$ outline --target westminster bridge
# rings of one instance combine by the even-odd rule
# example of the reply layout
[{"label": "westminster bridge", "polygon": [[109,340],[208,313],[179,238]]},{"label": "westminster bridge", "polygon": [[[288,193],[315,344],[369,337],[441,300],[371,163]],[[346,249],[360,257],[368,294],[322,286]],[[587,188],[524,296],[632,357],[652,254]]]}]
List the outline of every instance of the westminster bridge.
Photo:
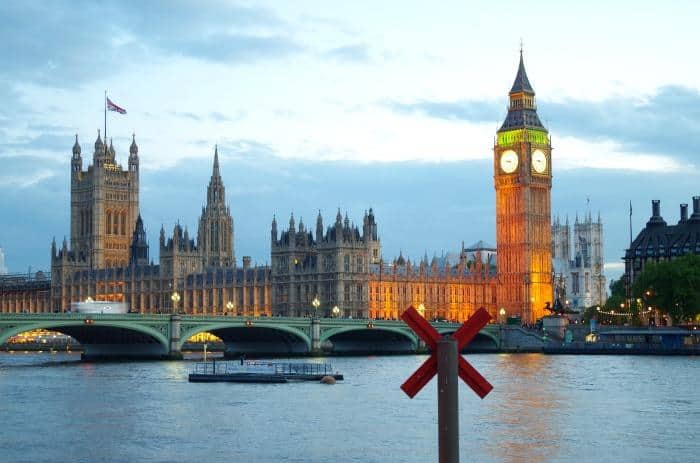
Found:
[{"label": "westminster bridge", "polygon": [[[199,333],[208,332],[220,338],[226,346],[225,357],[234,358],[244,353],[248,355],[311,355],[377,353],[410,353],[425,352],[425,346],[403,321],[363,319],[320,318],[201,316],[170,314],[92,314],[70,313],[37,313],[33,314],[1,313],[0,318],[0,345],[6,343],[10,337],[29,330],[44,329],[58,332],[71,336],[83,346],[83,359],[138,358],[163,359],[181,359],[183,345],[190,337]],[[494,351],[500,350],[503,326],[492,324],[482,329],[470,346],[473,350]],[[433,322],[433,326],[442,334],[452,333],[459,327],[459,323]]]}]

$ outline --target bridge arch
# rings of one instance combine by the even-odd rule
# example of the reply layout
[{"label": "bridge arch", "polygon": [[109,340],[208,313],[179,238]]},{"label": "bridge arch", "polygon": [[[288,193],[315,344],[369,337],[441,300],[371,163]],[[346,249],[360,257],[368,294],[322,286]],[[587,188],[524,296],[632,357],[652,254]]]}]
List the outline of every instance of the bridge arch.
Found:
[{"label": "bridge arch", "polygon": [[[490,331],[488,329],[484,328],[475,336],[472,342],[467,347],[467,351],[471,348],[475,350],[494,350],[500,347],[500,339]],[[452,328],[447,327],[436,330],[442,335],[451,334],[455,332],[456,330]]]},{"label": "bridge arch", "polygon": [[199,333],[208,332],[218,336],[226,345],[226,355],[234,355],[238,352],[243,353],[262,354],[266,353],[275,354],[297,354],[310,352],[312,347],[312,340],[307,333],[296,327],[282,324],[261,322],[257,320],[250,326],[246,324],[246,320],[233,320],[227,321],[197,324],[189,326],[181,332],[178,349],[181,349],[184,344],[190,337]]},{"label": "bridge arch", "polygon": [[376,326],[370,327],[364,326],[345,326],[327,329],[322,331],[320,337],[321,348],[336,353],[357,353],[370,352],[401,353],[414,353],[418,346],[418,340],[413,333],[402,327]]},{"label": "bridge arch", "polygon": [[83,358],[136,357],[165,357],[169,352],[169,343],[167,335],[152,326],[125,321],[113,320],[93,320],[87,324],[83,318],[73,320],[45,320],[28,323],[22,323],[6,328],[0,332],[0,345],[8,341],[11,337],[23,332],[41,329],[59,332],[72,337],[78,341],[84,348]]}]

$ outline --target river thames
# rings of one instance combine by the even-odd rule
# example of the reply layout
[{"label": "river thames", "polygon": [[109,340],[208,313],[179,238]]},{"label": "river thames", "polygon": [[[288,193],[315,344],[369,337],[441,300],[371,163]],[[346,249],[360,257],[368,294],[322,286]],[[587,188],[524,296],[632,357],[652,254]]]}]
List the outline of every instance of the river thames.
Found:
[{"label": "river thames", "polygon": [[[79,363],[77,354],[1,353],[0,358],[0,415],[3,427],[0,436],[1,462],[437,462],[435,379],[411,401],[398,387],[426,357],[422,356],[328,358],[347,378],[332,387],[311,382],[280,384],[190,384],[186,378],[193,362]],[[468,355],[470,361],[495,387],[482,402],[466,385],[460,385],[460,455],[463,462],[541,462],[578,461],[695,462],[700,450],[700,376],[697,357],[596,356],[494,355]]]}]

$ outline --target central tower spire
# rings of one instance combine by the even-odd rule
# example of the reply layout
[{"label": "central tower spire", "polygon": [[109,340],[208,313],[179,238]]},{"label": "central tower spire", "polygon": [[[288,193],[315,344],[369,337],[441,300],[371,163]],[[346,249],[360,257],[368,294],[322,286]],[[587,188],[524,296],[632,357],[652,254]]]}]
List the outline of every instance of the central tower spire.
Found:
[{"label": "central tower spire", "polygon": [[204,267],[228,267],[236,265],[233,245],[233,237],[234,231],[232,218],[230,214],[230,210],[225,201],[225,188],[220,173],[218,153],[218,146],[215,146],[213,169],[207,191],[207,204],[203,208],[198,231],[198,247],[201,253]]}]

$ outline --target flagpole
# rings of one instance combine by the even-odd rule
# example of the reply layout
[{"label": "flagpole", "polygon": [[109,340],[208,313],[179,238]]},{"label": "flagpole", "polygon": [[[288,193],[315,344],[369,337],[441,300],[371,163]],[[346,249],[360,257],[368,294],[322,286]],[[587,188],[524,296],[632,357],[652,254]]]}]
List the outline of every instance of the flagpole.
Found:
[{"label": "flagpole", "polygon": [[105,89],[104,98],[104,128],[105,146],[107,143],[107,102],[106,91]]},{"label": "flagpole", "polygon": [[629,212],[629,227],[630,243],[629,247],[631,255],[630,266],[630,287],[634,276],[634,256],[632,248],[633,239],[632,232],[632,204],[630,199]]}]

